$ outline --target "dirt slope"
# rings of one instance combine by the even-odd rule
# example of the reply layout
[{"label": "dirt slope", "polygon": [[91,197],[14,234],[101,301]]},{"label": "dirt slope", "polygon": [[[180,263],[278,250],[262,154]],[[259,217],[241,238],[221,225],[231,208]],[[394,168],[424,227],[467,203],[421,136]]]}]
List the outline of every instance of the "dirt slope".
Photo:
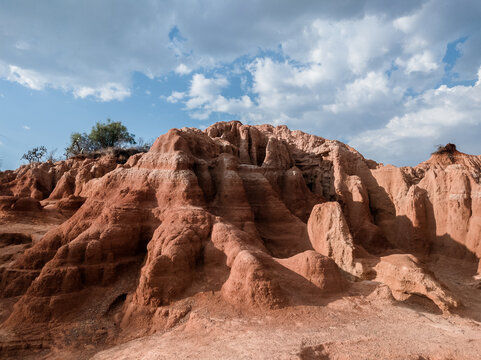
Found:
[{"label": "dirt slope", "polygon": [[[26,165],[17,170],[0,173],[0,350],[2,356],[60,357],[68,353],[87,358],[101,349],[126,342],[97,358],[128,356],[130,350],[136,357],[159,358],[174,341],[188,342],[179,349],[178,357],[194,356],[202,331],[221,335],[229,345],[215,350],[212,341],[199,346],[201,357],[256,358],[274,330],[282,346],[274,346],[263,358],[368,358],[371,350],[386,358],[402,358],[402,347],[411,344],[413,358],[469,358],[479,346],[480,283],[475,277],[481,255],[481,157],[464,154],[449,146],[415,168],[386,166],[365,158],[347,145],[278,126],[247,126],[238,122],[216,123],[204,131],[188,128],[174,129],[159,137],[148,152],[132,155],[126,161],[117,154],[95,158],[76,158],[61,162]],[[376,334],[358,343],[354,340],[368,331]],[[240,348],[245,341],[248,349],[229,355],[229,349]],[[437,352],[432,340],[445,345]],[[126,341],[155,333],[145,340]],[[294,323],[298,329],[286,340]],[[400,334],[392,339],[396,326]],[[177,357],[173,352],[163,358]]]}]

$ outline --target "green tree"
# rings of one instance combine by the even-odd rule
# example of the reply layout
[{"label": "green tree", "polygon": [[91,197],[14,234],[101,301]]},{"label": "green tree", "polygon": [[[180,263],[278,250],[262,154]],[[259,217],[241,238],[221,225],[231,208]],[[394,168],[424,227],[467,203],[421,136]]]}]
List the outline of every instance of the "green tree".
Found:
[{"label": "green tree", "polygon": [[127,131],[127,128],[120,122],[113,122],[109,119],[107,119],[107,123],[103,123],[97,122],[95,126],[92,128],[91,132],[88,136],[93,145],[97,149],[101,149],[111,147],[121,147],[127,144],[135,144],[135,136]]},{"label": "green tree", "polygon": [[136,143],[134,135],[128,132],[127,128],[120,122],[113,122],[108,118],[106,123],[97,122],[95,126],[92,127],[90,134],[76,132],[76,133],[71,134],[70,145],[65,149],[66,151],[65,155],[69,157],[111,147],[122,147],[128,144],[134,144]]}]

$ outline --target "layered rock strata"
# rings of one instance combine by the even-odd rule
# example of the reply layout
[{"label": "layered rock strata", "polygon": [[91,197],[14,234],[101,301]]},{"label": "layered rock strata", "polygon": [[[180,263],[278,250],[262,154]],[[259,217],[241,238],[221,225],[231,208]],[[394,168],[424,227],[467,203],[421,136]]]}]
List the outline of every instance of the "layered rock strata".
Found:
[{"label": "layered rock strata", "polygon": [[[481,187],[480,183],[481,159],[455,151],[435,155],[415,168],[386,166],[367,159],[347,145],[280,126],[247,126],[237,122],[216,123],[203,131],[191,128],[173,129],[159,137],[148,152],[132,155],[124,164],[109,156],[96,159],[72,159],[57,163],[34,164],[0,174],[0,215],[10,219],[13,213],[21,211],[39,215],[54,211],[66,218],[18,256],[0,265],[0,297],[19,297],[3,327],[20,329],[27,324],[40,324],[106,315],[113,304],[120,304],[120,323],[125,325],[174,302],[202,291],[219,291],[226,302],[237,306],[267,309],[310,303],[346,291],[350,282],[367,278],[386,283],[398,300],[409,294],[420,294],[429,298],[445,312],[458,305],[457,300],[417,261],[438,254],[465,259],[474,263],[481,257]],[[93,308],[98,309],[96,314],[88,313]]]}]

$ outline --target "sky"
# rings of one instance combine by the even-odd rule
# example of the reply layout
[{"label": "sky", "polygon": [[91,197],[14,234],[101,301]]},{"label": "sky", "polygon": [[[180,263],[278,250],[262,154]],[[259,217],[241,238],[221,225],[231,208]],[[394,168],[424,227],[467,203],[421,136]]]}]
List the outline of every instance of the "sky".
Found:
[{"label": "sky", "polygon": [[462,152],[481,155],[481,2],[477,0],[405,0],[401,1],[365,0],[312,1],[300,0],[230,0],[185,0],[181,1],[125,0],[1,0],[0,5],[0,169],[13,169],[22,164],[21,155],[35,146],[45,146],[58,157],[63,155],[72,132],[89,132],[95,123],[109,118],[123,123],[138,138],[151,141],[171,128],[194,127],[204,129],[216,121],[239,120],[246,124],[284,124],[289,127],[347,143],[370,159],[399,166],[414,165],[427,159],[437,145],[454,142]]}]

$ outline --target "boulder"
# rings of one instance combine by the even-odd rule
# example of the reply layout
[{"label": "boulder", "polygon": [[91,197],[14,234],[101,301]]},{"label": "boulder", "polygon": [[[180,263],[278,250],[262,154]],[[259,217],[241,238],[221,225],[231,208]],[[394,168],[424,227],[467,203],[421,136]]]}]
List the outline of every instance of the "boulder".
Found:
[{"label": "boulder", "polygon": [[363,274],[363,266],[361,262],[355,260],[355,246],[348,226],[338,202],[325,202],[314,207],[308,221],[308,230],[310,242],[315,250],[321,254],[333,259],[340,268],[348,273],[361,278]]}]

